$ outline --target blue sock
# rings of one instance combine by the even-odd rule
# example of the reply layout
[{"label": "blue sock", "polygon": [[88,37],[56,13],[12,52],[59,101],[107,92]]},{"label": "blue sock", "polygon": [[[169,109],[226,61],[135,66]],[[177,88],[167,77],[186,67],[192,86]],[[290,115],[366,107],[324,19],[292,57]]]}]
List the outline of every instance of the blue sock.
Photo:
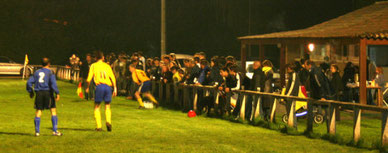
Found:
[{"label": "blue sock", "polygon": [[36,133],[40,133],[40,117],[35,117],[34,121],[35,127],[35,131]]},{"label": "blue sock", "polygon": [[53,130],[52,128],[53,132],[57,132],[58,119],[57,116],[52,116],[51,120],[52,118],[52,122]]}]

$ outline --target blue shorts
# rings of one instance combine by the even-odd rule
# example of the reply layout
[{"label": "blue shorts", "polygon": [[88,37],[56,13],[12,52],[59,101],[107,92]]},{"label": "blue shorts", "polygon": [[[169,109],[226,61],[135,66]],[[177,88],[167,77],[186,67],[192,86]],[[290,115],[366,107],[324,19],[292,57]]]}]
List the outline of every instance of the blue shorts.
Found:
[{"label": "blue shorts", "polygon": [[95,92],[95,103],[101,103],[103,100],[106,104],[111,102],[112,94],[112,88],[109,86],[105,84],[101,84],[97,86]]},{"label": "blue shorts", "polygon": [[140,93],[144,93],[150,91],[152,86],[151,81],[145,81],[147,82],[143,82],[140,86],[138,90]]}]

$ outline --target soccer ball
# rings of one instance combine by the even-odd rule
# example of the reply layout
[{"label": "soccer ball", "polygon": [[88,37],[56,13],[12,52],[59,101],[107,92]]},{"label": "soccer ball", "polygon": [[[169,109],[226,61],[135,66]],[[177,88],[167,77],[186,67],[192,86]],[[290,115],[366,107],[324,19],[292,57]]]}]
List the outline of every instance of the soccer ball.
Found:
[{"label": "soccer ball", "polygon": [[147,109],[153,109],[154,108],[154,104],[150,101],[144,101],[144,107]]}]

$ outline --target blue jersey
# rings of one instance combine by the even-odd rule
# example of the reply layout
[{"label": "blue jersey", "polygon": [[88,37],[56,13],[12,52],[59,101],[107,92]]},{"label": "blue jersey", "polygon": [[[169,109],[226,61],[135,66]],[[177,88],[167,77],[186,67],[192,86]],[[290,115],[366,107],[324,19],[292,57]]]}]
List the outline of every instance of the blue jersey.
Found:
[{"label": "blue jersey", "polygon": [[37,91],[53,91],[57,94],[59,94],[59,91],[57,85],[55,76],[52,72],[52,71],[46,68],[43,68],[36,71],[33,76],[31,76],[27,82],[27,91],[31,93],[33,90],[32,88],[34,84],[34,90]]}]

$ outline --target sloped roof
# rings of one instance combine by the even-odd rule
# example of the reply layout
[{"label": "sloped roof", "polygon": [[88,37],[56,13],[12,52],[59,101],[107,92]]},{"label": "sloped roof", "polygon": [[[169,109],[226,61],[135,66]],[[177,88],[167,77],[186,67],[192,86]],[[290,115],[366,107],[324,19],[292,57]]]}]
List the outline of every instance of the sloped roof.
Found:
[{"label": "sloped roof", "polygon": [[380,2],[377,2],[371,5],[354,11],[344,15],[322,23],[313,26],[305,29],[296,30],[292,31],[278,32],[267,34],[239,37],[240,40],[257,39],[285,38],[333,38],[354,37],[358,37],[380,39],[388,39],[388,1],[384,1]]}]

